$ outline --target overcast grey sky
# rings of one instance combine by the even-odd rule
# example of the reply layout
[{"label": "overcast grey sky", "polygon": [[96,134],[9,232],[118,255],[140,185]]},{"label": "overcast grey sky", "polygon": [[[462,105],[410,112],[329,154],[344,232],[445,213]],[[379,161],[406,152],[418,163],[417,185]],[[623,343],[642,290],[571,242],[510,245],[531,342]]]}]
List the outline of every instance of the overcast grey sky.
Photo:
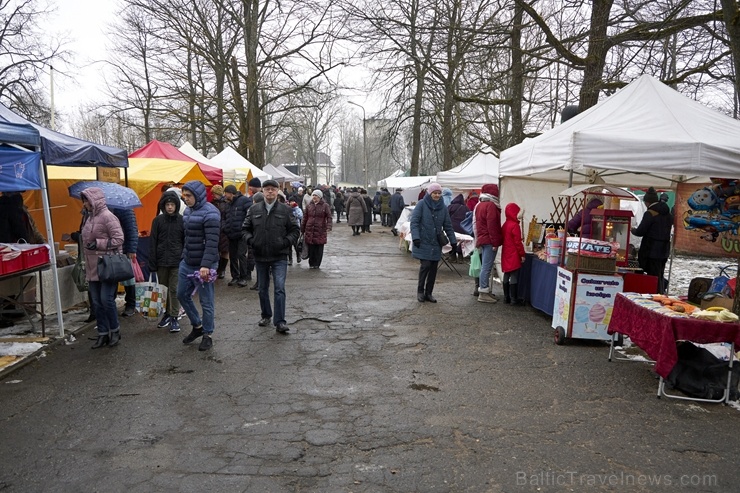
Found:
[{"label": "overcast grey sky", "polygon": [[[74,111],[79,105],[103,98],[100,89],[104,64],[93,62],[107,58],[106,49],[107,40],[105,33],[108,24],[112,22],[116,8],[116,0],[56,0],[56,13],[50,15],[48,19],[48,32],[66,35],[70,39],[69,50],[74,52],[72,60],[73,65],[65,66],[55,66],[54,88],[55,104],[58,110],[66,112]],[[62,70],[70,77],[61,75]],[[44,82],[49,87],[50,81]]]}]

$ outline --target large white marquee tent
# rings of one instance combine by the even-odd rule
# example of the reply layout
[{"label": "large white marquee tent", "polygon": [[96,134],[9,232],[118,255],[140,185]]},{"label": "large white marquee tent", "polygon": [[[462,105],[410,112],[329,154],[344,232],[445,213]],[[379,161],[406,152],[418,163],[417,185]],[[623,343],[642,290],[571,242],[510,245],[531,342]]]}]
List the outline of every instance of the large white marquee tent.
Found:
[{"label": "large white marquee tent", "polygon": [[704,182],[709,176],[736,177],[740,168],[740,121],[728,117],[684,96],[650,76],[643,75],[604,101],[538,137],[523,142],[502,152],[500,158],[501,203],[517,202],[524,210],[526,221],[534,214],[541,220],[547,219],[553,209],[552,198],[569,186],[569,177],[572,171],[572,184],[601,183],[625,187],[641,187],[674,188],[677,182],[693,181]]},{"label": "large white marquee tent", "polygon": [[483,184],[493,183],[498,185],[499,177],[499,160],[490,147],[486,146],[467,160],[458,166],[449,170],[437,173],[436,180],[443,188],[445,187],[457,192],[467,190],[480,189]]}]

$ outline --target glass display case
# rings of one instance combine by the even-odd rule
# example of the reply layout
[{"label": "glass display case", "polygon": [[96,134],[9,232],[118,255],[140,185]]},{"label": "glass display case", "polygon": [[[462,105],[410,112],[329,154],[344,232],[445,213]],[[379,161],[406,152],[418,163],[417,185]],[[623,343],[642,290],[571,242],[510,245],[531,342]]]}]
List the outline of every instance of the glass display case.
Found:
[{"label": "glass display case", "polygon": [[619,249],[617,253],[617,266],[625,267],[628,265],[631,228],[631,220],[633,213],[629,211],[614,209],[593,209],[591,212],[592,219],[591,226],[591,239],[613,242],[619,243]]}]

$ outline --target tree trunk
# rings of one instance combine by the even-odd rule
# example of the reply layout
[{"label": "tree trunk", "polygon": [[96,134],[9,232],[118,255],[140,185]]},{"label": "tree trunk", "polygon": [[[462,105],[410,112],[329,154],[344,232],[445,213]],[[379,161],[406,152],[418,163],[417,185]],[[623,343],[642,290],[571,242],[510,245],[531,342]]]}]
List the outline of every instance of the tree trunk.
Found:
[{"label": "tree trunk", "polygon": [[524,77],[524,71],[522,55],[521,40],[523,16],[523,10],[520,5],[514,4],[514,15],[512,20],[511,41],[511,69],[510,92],[511,103],[510,107],[511,113],[511,132],[509,138],[508,147],[518,144],[524,140],[524,130],[522,113],[522,109],[524,97],[523,81]]},{"label": "tree trunk", "polygon": [[602,80],[606,54],[608,50],[607,29],[613,0],[593,0],[589,36],[588,52],[585,60],[583,84],[580,91],[579,112],[582,112],[598,103],[599,95],[602,85]]},{"label": "tree trunk", "polygon": [[734,80],[735,92],[734,96],[735,106],[737,106],[740,95],[740,13],[738,10],[737,2],[733,0],[721,0],[724,19],[732,53],[734,72]]}]

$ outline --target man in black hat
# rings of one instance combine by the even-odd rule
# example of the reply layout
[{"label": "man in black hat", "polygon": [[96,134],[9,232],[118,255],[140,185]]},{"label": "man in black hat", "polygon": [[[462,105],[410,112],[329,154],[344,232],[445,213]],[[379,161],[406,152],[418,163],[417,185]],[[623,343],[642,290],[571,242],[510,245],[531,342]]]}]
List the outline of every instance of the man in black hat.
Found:
[{"label": "man in black hat", "polygon": [[229,248],[230,270],[232,278],[228,285],[231,286],[236,285],[240,287],[246,287],[252,277],[247,265],[247,253],[246,249],[240,247],[240,243],[243,242],[241,228],[246,216],[247,211],[252,204],[251,199],[245,196],[233,185],[229,185],[224,188],[224,197],[228,205],[224,218],[223,231],[229,241]]},{"label": "man in black hat", "polygon": [[640,266],[646,274],[656,276],[658,280],[658,293],[664,294],[667,287],[664,277],[665,266],[670,253],[670,239],[673,222],[673,217],[666,202],[660,199],[655,189],[651,186],[644,196],[643,200],[648,209],[645,213],[638,227],[632,229],[632,234],[643,238],[638,253],[638,260]]},{"label": "man in black hat", "polygon": [[[255,256],[261,315],[259,326],[266,327],[272,322],[279,333],[285,333],[289,331],[285,318],[286,295],[285,290],[285,280],[287,275],[288,257],[291,249],[298,239],[300,232],[299,226],[292,220],[293,216],[291,208],[277,200],[279,187],[275,180],[267,180],[262,184],[264,200],[253,205],[248,211],[243,227],[244,239],[253,250]],[[272,274],[274,285],[274,312],[271,306],[269,292],[270,274]]]}]

